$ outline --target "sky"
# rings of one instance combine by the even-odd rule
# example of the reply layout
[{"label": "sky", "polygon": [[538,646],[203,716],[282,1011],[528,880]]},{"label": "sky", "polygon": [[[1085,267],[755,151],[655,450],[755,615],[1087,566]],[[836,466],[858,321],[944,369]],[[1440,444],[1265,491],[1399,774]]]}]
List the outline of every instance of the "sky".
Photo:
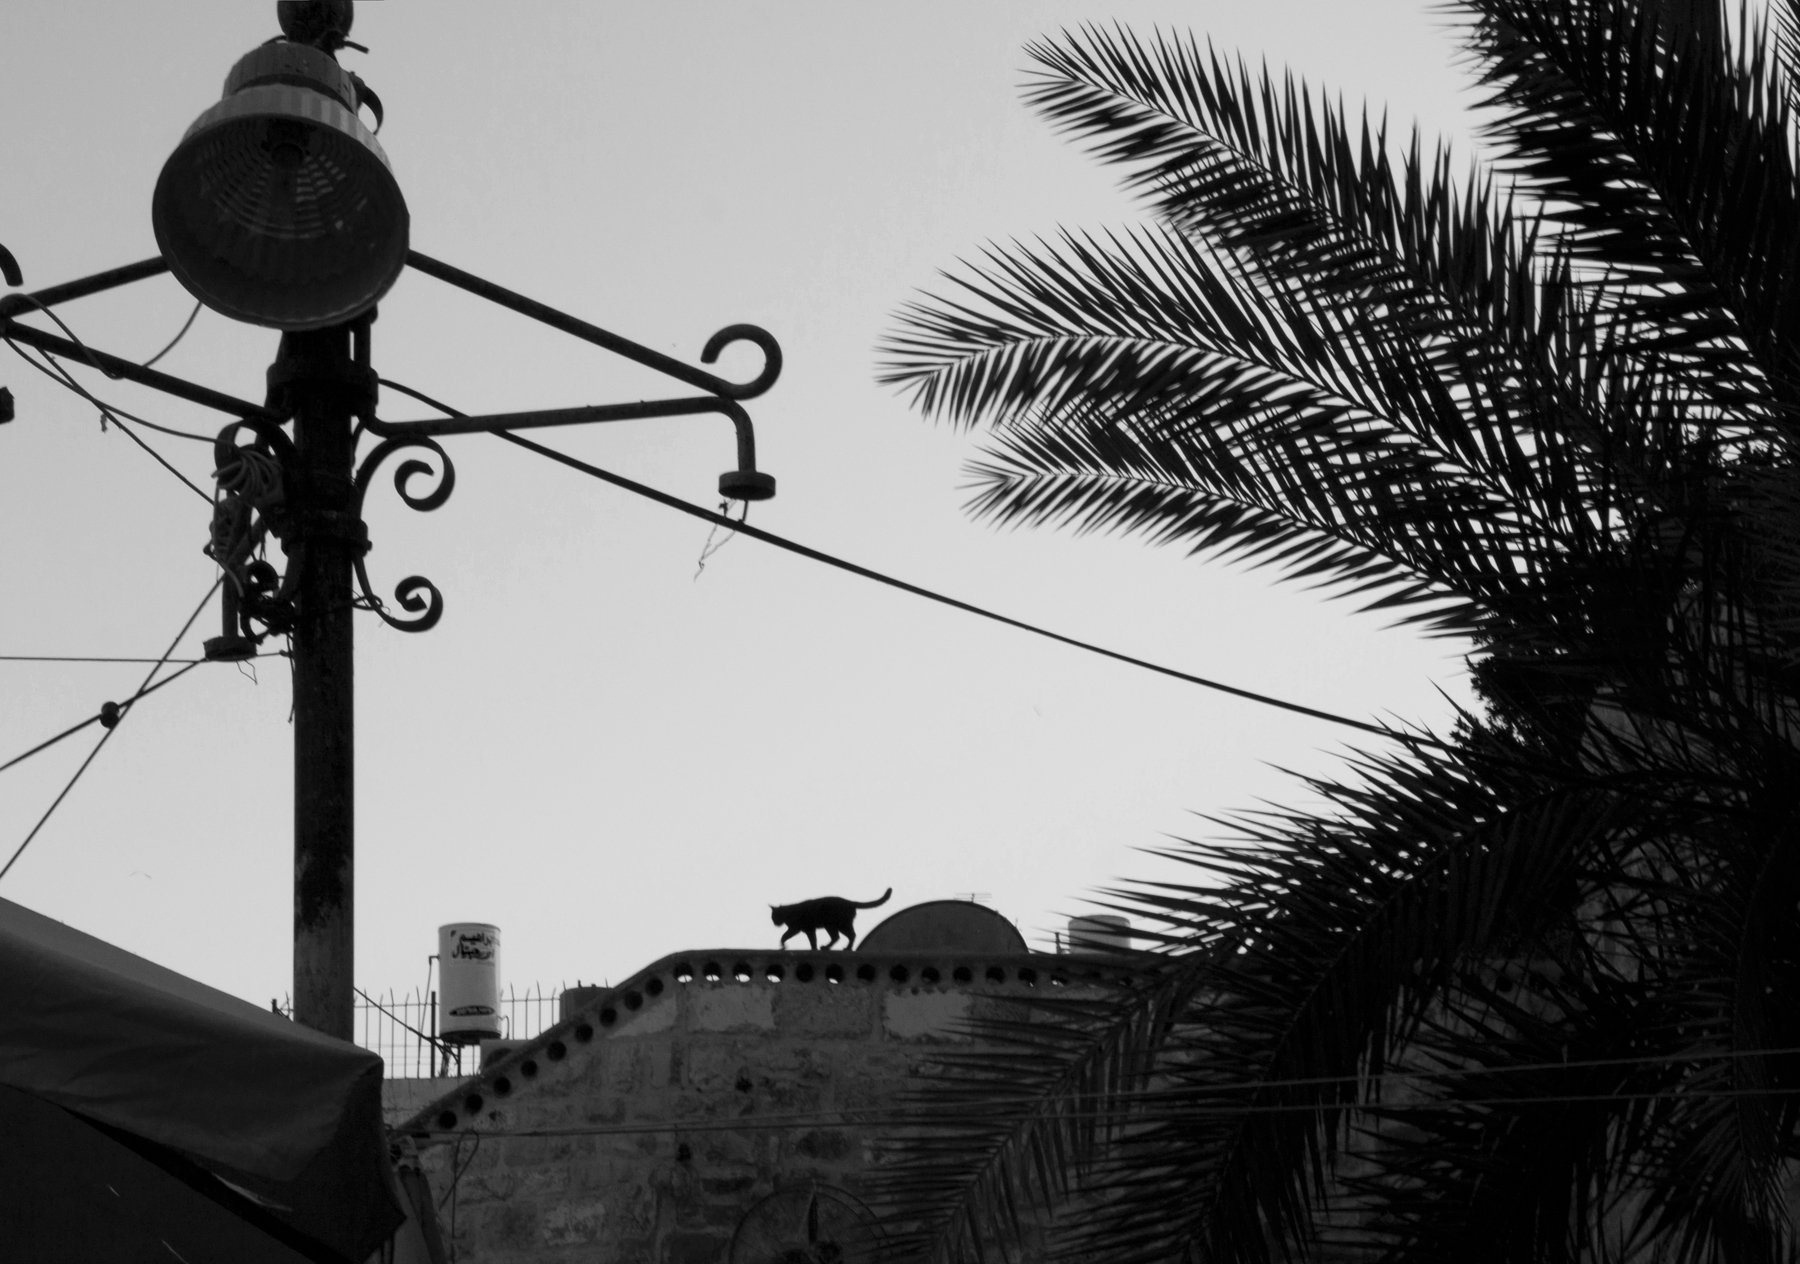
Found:
[{"label": "sky", "polygon": [[[752,508],[751,523],[917,584],[1143,658],[1349,716],[1445,726],[1465,692],[1462,645],[1420,637],[1275,576],[1117,537],[994,528],[963,510],[973,436],[924,420],[877,380],[875,347],[900,305],[987,244],[1144,221],[1116,179],[1020,102],[1028,42],[1086,22],[1194,32],[1437,135],[1463,136],[1470,101],[1453,33],[1431,0],[1260,0],[1256,5],[1092,0],[596,4],[591,0],[362,0],[345,63],[383,98],[382,143],[409,203],[414,247],[692,364],[715,329],[750,321],[773,332],[786,354],[782,380],[749,407],[778,498]],[[445,594],[440,626],[408,636],[366,615],[357,621],[357,983],[372,992],[421,985],[440,922],[494,922],[512,985],[620,979],[675,950],[776,945],[767,906],[830,893],[868,900],[892,886],[892,906],[973,894],[1014,920],[1038,947],[1107,884],[1178,874],[1146,851],[1225,832],[1208,818],[1305,800],[1296,776],[1338,770],[1356,735],[1002,628],[737,537],[697,568],[708,526],[481,435],[449,442],[458,485],[441,511],[418,515],[379,484],[366,505],[377,590],[419,572]],[[292,897],[290,676],[285,658],[201,667],[135,707],[0,885],[1,895],[258,1004],[289,990]],[[161,163],[241,54],[277,31],[272,1],[24,0],[0,13],[9,100],[0,231],[34,289],[155,255],[149,197]],[[0,430],[0,655],[159,656],[211,585],[206,504],[73,395],[0,348],[19,416]],[[382,301],[373,354],[381,374],[471,412],[614,402],[683,389],[415,272]],[[549,441],[584,459],[708,507],[735,455],[728,425],[703,416],[564,430]],[[135,691],[148,665],[0,662],[0,762]],[[193,301],[167,276],[59,309],[85,342],[138,361],[154,355],[186,320]],[[278,335],[204,311],[159,368],[255,400]],[[95,726],[0,774],[0,863],[24,839],[94,747]],[[221,415],[78,370],[88,390],[163,424],[213,434]],[[173,465],[209,488],[210,446],[150,436]],[[219,628],[213,605],[175,649],[189,657]],[[380,415],[416,419],[427,410],[387,392]]]}]

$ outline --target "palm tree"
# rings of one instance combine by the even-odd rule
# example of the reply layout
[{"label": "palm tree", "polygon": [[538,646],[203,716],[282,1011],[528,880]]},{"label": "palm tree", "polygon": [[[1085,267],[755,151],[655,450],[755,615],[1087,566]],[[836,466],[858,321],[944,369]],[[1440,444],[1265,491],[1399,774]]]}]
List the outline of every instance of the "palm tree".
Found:
[{"label": "palm tree", "polygon": [[1327,810],[1250,813],[1170,853],[1196,866],[1193,882],[1132,886],[1110,897],[1160,929],[1153,963],[1121,998],[1047,1001],[1002,1028],[1006,1053],[948,1060],[882,1182],[908,1260],[1792,1261],[1800,1103],[1800,201],[1794,121],[1800,0],[1782,0],[1781,39],[1689,0],[1461,0],[1497,165],[1465,174],[1447,155],[1187,40],[1090,29],[1034,45],[1030,103],[1124,172],[1154,210],[1148,227],[991,249],[902,313],[883,368],[925,414],[979,429],[972,510],[997,522],[1115,531],[1275,570],[1472,643],[1484,711],[1443,735],[1408,730],[1314,787]]}]

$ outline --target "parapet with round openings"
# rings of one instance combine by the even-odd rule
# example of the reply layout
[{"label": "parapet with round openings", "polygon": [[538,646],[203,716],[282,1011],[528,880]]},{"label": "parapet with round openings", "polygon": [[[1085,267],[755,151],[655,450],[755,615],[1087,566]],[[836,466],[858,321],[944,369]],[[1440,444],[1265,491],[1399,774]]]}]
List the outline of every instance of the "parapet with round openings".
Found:
[{"label": "parapet with round openings", "polygon": [[[1129,987],[1132,973],[1098,954],[1023,953],[1016,928],[990,909],[963,901],[941,901],[897,913],[899,931],[911,922],[938,931],[960,919],[992,933],[1006,951],[970,950],[954,946],[877,952],[868,950],[874,931],[852,951],[714,949],[670,955],[615,986],[579,984],[562,990],[559,1023],[528,1040],[494,1042],[477,1075],[422,1106],[407,1126],[420,1134],[504,1128],[513,1109],[553,1085],[553,1093],[585,1092],[608,1083],[608,1053],[594,1059],[570,1056],[618,1036],[682,1041],[715,1030],[716,1016],[758,1012],[773,1015],[775,1040],[811,1035],[821,1013],[872,1016],[875,1038],[901,1042],[936,1039],[914,1030],[921,1019],[958,1002],[923,993],[967,989],[1022,998],[1037,989],[1080,991]],[[862,1040],[857,1022],[830,1027],[833,1039]],[[732,999],[733,994],[766,989],[784,994],[748,1002]]]}]

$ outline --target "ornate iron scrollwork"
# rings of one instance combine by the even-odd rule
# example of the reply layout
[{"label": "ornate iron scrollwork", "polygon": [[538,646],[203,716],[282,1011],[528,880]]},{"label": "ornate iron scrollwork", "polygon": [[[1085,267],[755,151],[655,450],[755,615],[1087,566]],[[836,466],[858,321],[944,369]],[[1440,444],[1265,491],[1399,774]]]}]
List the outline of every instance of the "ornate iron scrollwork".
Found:
[{"label": "ornate iron scrollwork", "polygon": [[[414,458],[403,461],[394,469],[393,484],[396,492],[408,507],[422,513],[436,510],[447,501],[455,486],[455,468],[445,450],[432,437],[420,435],[403,435],[387,438],[370,451],[358,467],[354,484],[352,512],[360,520],[364,498],[382,463],[393,454],[407,448],[424,448],[437,459],[437,469],[430,462]],[[394,602],[411,617],[396,617],[373,591],[369,581],[364,559],[360,555],[353,564],[364,604],[392,627],[411,633],[428,631],[441,619],[444,604],[441,592],[426,576],[408,575],[395,586]],[[415,479],[432,476],[436,483],[423,493],[413,491]]]},{"label": "ornate iron scrollwork", "polygon": [[[290,631],[294,618],[294,579],[299,548],[291,533],[287,497],[296,463],[292,442],[278,425],[252,418],[233,421],[220,431],[214,448],[216,493],[206,552],[224,571],[222,635],[206,642],[208,658],[231,659],[250,657],[266,636]],[[270,534],[281,542],[290,562],[286,578],[256,553]],[[247,429],[254,436],[250,444],[239,443],[239,432]]]}]

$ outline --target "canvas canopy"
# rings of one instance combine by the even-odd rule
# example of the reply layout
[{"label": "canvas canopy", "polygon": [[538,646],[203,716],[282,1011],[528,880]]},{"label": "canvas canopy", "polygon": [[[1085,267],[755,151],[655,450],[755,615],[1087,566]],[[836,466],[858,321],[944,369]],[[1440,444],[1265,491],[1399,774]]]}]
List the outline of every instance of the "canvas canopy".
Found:
[{"label": "canvas canopy", "polygon": [[[57,1258],[109,1259],[111,1241],[134,1254],[158,1236],[178,1259],[365,1261],[386,1242],[403,1219],[380,1111],[382,1065],[375,1054],[308,1029],[0,898],[0,1165],[0,1229],[57,1247]],[[61,1252],[82,1242],[88,1247],[77,1256]]]}]

